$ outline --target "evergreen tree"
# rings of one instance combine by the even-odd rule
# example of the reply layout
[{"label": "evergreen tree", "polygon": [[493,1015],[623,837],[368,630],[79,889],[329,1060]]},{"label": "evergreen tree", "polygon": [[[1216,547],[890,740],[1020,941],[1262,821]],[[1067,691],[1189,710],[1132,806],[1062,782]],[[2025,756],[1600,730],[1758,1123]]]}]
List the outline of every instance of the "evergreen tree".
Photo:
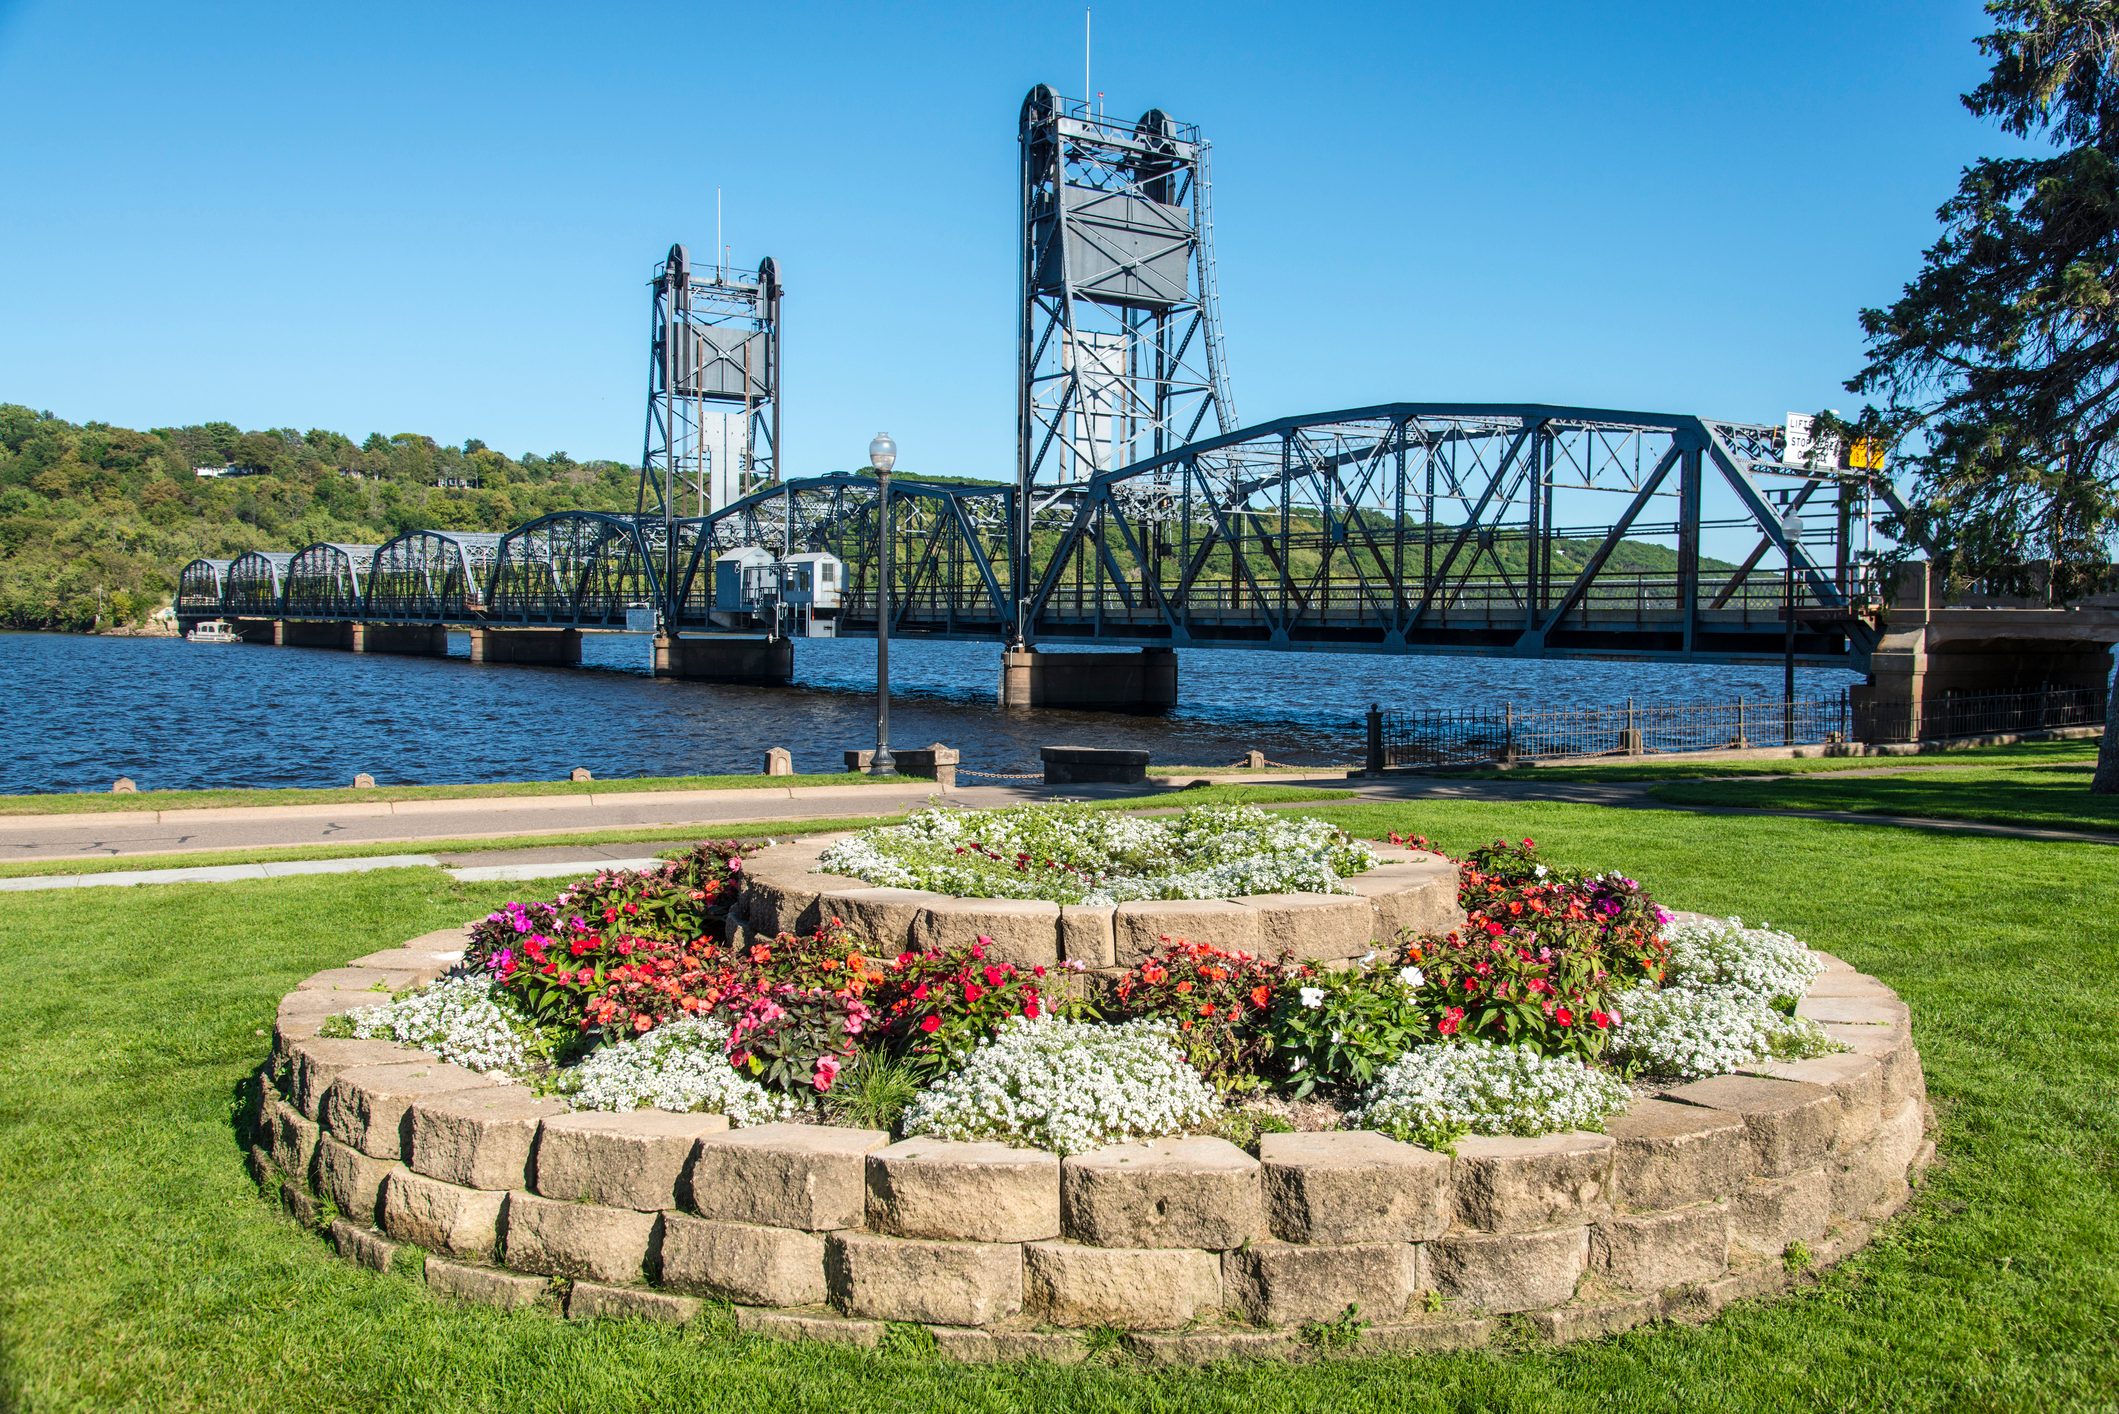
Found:
[{"label": "evergreen tree", "polygon": [[[1994,62],[1987,80],[1962,99],[1970,111],[2048,152],[1976,161],[1938,214],[1944,230],[1914,279],[1890,308],[1862,311],[1869,363],[1847,386],[1882,403],[1867,409],[1851,433],[1896,444],[1916,475],[1914,525],[1951,575],[2020,580],[2027,560],[2053,561],[2055,592],[2066,597],[2108,584],[2119,520],[2119,0],[1990,0],[1996,29],[1978,42]],[[2093,789],[2119,794],[2119,731],[2107,731]]]}]

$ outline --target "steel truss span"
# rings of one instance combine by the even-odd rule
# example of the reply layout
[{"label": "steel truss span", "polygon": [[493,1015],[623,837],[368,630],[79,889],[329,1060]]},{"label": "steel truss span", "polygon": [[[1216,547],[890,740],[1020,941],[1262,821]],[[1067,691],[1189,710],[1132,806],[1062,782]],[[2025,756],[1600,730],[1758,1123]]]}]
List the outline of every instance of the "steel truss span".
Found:
[{"label": "steel truss span", "polygon": [[[1019,574],[1009,553],[1019,498],[1006,488],[937,487],[894,481],[893,633],[1006,638],[1019,622],[1022,641],[1423,653],[1767,660],[1783,655],[1791,559],[1798,659],[1845,666],[1874,645],[1865,611],[1876,591],[1863,549],[1875,514],[1901,508],[1887,482],[1861,474],[1781,464],[1777,429],[1694,417],[1542,406],[1403,403],[1280,420],[1177,448],[1053,495],[1034,491]],[[834,476],[764,492],[708,520],[713,549],[831,550],[849,565],[841,631],[874,631],[874,484]],[[1703,537],[1741,552],[1703,553]]]},{"label": "steel truss span", "polygon": [[[1060,491],[1039,488],[1024,527],[1016,487],[893,481],[893,633],[1024,643],[1764,661],[1781,657],[1791,597],[1801,662],[1859,667],[1873,646],[1873,569],[1864,554],[1872,518],[1904,509],[1885,480],[1864,473],[1783,465],[1775,428],[1672,415],[1525,405],[1403,403],[1283,419],[1180,447]],[[875,632],[877,485],[867,476],[839,474],[771,486],[701,519],[560,512],[496,537],[416,531],[375,550],[330,545],[185,568],[180,613],[583,628],[712,631],[712,561],[730,550],[829,551],[847,564],[839,632]]]}]

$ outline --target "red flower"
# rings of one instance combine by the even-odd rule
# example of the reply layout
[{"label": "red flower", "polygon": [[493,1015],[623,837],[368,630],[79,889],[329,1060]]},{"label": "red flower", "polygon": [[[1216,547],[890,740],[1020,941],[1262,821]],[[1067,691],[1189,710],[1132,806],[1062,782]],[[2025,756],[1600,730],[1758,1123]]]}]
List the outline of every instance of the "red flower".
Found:
[{"label": "red flower", "polygon": [[938,1030],[941,1024],[939,1017],[930,1013],[919,1021],[919,1028],[923,1033],[931,1034]]},{"label": "red flower", "polygon": [[1609,1029],[1612,1019],[1606,1012],[1599,1010],[1593,1010],[1590,1015],[1591,1022],[1599,1029]]},{"label": "red flower", "polygon": [[963,987],[965,1003],[976,1003],[984,994],[984,989],[975,983],[967,981]]},{"label": "red flower", "polygon": [[1563,1027],[1572,1026],[1574,1019],[1574,1014],[1571,1009],[1561,1006],[1556,1009],[1553,1015],[1558,1024]]},{"label": "red flower", "polygon": [[1037,1019],[1041,1013],[1041,1007],[1033,995],[1025,1004],[1022,1013],[1027,1019]]}]

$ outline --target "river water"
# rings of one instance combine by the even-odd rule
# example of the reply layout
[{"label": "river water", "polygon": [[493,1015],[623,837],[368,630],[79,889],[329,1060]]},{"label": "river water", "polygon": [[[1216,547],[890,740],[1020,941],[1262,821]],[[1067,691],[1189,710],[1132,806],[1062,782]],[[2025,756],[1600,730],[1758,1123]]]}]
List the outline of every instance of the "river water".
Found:
[{"label": "river water", "polygon": [[[180,640],[0,633],[0,793],[104,790],[122,774],[144,789],[343,785],[364,770],[383,784],[555,779],[582,765],[601,778],[758,771],[767,748],[788,747],[799,771],[841,770],[844,749],[874,744],[873,642],[860,639],[798,641],[793,688],[734,687],[652,678],[645,637],[585,634],[582,669],[468,664],[466,635],[453,635],[450,659],[362,655],[323,649],[193,645]],[[1167,717],[998,709],[996,645],[917,640],[893,642],[892,744],[957,746],[967,769],[1035,772],[1040,744],[1147,747],[1158,764],[1227,765],[1254,748],[1285,764],[1320,765],[1358,760],[1362,750],[1361,716],[1370,701],[1401,707],[1575,706],[1777,698],[1779,668],[1182,649],[1179,707]],[[1854,674],[1804,670],[1798,688],[1804,696],[1837,693]]]}]

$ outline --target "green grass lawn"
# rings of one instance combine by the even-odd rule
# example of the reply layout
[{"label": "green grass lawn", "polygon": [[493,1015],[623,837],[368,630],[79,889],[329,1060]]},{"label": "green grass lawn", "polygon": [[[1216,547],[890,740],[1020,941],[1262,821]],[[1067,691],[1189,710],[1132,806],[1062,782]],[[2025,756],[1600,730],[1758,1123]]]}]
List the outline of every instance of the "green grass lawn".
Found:
[{"label": "green grass lawn", "polygon": [[[882,783],[860,771],[769,777],[757,774],[624,778],[586,782],[546,781],[421,785],[381,785],[371,788],[241,788],[148,791],[129,794],[61,793],[0,795],[0,816],[148,811],[183,809],[522,797],[610,795],[627,793],[768,788],[865,786]],[[1151,777],[1214,777],[1238,770],[1229,766],[1158,765],[1149,768]],[[1249,774],[1326,775],[1345,767],[1269,767]],[[900,777],[891,784],[909,784],[918,778]]]},{"label": "green grass lawn", "polygon": [[1818,774],[1778,778],[1731,780],[1692,780],[1655,785],[1649,795],[1672,804],[1831,811],[2038,826],[2119,835],[2119,796],[2090,794],[2094,759],[2073,763],[1973,767],[1947,770],[1913,770],[1901,775],[1851,777]]},{"label": "green grass lawn", "polygon": [[2098,746],[2095,739],[2073,739],[1930,751],[1901,756],[1822,757],[1705,761],[1678,755],[1646,759],[1614,758],[1610,763],[1528,767],[1506,770],[1485,766],[1435,773],[1452,778],[1541,782],[1620,782],[1681,780],[1738,777],[1768,777],[1875,771],[1953,770],[1972,767],[2095,762]]},{"label": "green grass lawn", "polygon": [[246,1176],[233,1118],[280,995],[308,972],[486,910],[509,890],[456,885],[435,870],[9,898],[12,981],[0,1063],[0,1410],[801,1410],[1330,1410],[2109,1409],[2119,1398],[2119,982],[2119,876],[2105,847],[1944,835],[1835,822],[1455,801],[1321,808],[1352,828],[1421,830],[1458,849],[1498,836],[1534,836],[1551,858],[1630,870],[1671,904],[1772,920],[1878,974],[1909,999],[1939,1121],[1942,1162],[1910,1210],[1818,1285],[1767,1305],[1735,1307],[1704,1327],[1661,1326],[1578,1347],[1511,1346],[1470,1354],[1154,1372],[1129,1366],[960,1368],[909,1355],[754,1341],[709,1320],[686,1329],[592,1324],[438,1304],[412,1278],[351,1268],[261,1197]]},{"label": "green grass lawn", "polygon": [[[481,838],[283,846],[106,857],[0,862],[0,879],[328,859],[495,852],[531,848],[666,842],[678,837],[763,837],[871,827],[903,820],[903,813],[856,817],[728,822],[690,828],[668,825]],[[1171,809],[1200,804],[1285,804],[1338,799],[1347,792],[1342,788],[1238,783],[1160,790],[1157,794],[1088,802],[1089,809]]]},{"label": "green grass lawn", "polygon": [[863,785],[876,781],[864,773],[844,772],[768,777],[761,775],[722,775],[616,779],[585,782],[559,781],[502,782],[443,785],[381,785],[371,788],[242,788],[145,791],[131,794],[79,793],[0,795],[0,816],[405,801],[435,799],[603,795],[640,792]]}]

